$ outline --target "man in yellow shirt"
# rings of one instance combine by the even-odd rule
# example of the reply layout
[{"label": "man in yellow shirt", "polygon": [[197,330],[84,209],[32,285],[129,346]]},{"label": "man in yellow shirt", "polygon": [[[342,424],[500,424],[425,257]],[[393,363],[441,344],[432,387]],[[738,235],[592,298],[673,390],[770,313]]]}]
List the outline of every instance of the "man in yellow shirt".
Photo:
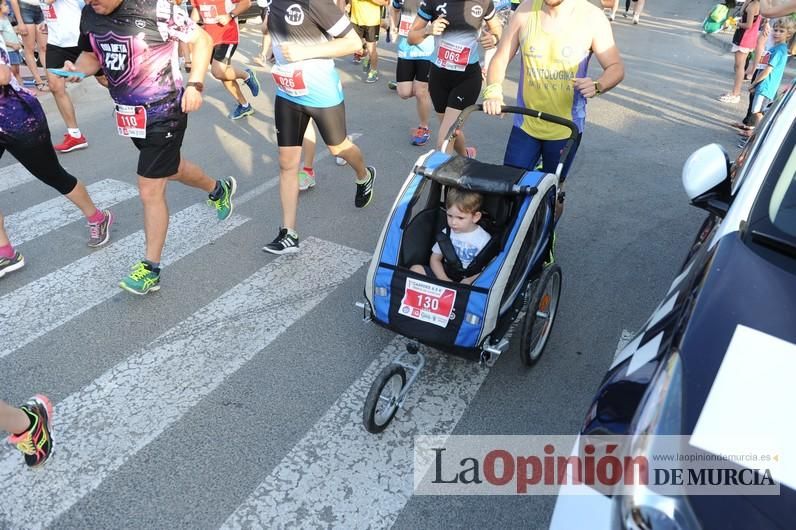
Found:
[{"label": "man in yellow shirt", "polygon": [[[489,66],[484,94],[484,111],[489,114],[500,114],[503,101],[502,84],[509,63],[519,50],[522,63],[522,74],[517,95],[517,106],[541,111],[573,121],[581,132],[564,165],[561,177],[565,178],[578,146],[585,124],[587,100],[609,90],[621,82],[624,76],[624,65],[614,41],[610,24],[600,9],[586,0],[525,0],[517,10],[499,43],[497,51]],[[533,169],[541,157],[543,172],[554,173],[558,164],[561,151],[570,133],[566,127],[517,114],[504,157],[504,165],[528,169]],[[591,55],[595,55],[603,70],[602,75],[596,80],[586,76]],[[557,202],[556,220],[563,207]]]},{"label": "man in yellow shirt", "polygon": [[[386,6],[389,0],[351,0],[350,18],[356,32],[363,41],[366,55],[362,59],[363,70],[368,74],[364,82],[375,83],[378,79],[378,55],[377,46],[381,21],[382,6]],[[357,55],[354,60],[357,62]]]}]

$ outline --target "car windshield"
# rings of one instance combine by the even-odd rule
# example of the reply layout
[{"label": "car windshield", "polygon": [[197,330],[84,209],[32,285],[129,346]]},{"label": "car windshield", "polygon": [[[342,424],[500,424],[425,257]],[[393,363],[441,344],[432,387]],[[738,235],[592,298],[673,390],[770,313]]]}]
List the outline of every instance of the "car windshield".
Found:
[{"label": "car windshield", "polygon": [[792,238],[796,241],[796,149],[793,149],[784,167],[775,184],[768,206],[768,215],[770,223],[778,229]]}]

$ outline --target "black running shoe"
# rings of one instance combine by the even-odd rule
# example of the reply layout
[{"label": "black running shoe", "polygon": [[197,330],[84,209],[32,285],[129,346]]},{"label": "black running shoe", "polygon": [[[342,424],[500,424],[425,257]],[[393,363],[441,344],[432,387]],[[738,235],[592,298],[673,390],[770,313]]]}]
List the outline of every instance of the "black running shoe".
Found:
[{"label": "black running shoe", "polygon": [[376,174],[375,168],[370,166],[366,168],[369,175],[368,180],[364,183],[356,185],[355,206],[358,208],[362,208],[368,206],[372,200],[373,196],[373,185],[375,180]]},{"label": "black running shoe", "polygon": [[297,236],[290,235],[287,228],[280,228],[278,236],[270,243],[264,246],[261,250],[274,254],[282,254],[297,253],[299,250],[299,240]]}]

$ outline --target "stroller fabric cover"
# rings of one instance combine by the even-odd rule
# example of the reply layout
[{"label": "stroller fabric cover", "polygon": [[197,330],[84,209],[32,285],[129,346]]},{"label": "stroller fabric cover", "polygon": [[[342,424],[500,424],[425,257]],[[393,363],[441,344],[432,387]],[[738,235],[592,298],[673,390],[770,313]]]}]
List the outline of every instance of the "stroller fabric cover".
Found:
[{"label": "stroller fabric cover", "polygon": [[[541,255],[547,251],[548,240],[542,235],[552,232],[552,213],[557,179],[555,175],[479,163],[477,168],[463,158],[432,151],[420,157],[404,184],[383,227],[366,277],[365,294],[375,322],[402,335],[447,351],[470,352],[480,350],[484,341],[509,312],[526,285],[532,264],[541,263]],[[492,236],[490,260],[472,285],[444,281],[414,273],[408,269],[412,264],[427,264],[436,234],[445,227],[444,189],[440,182],[483,193],[481,226]],[[510,189],[506,182],[538,190],[532,196],[496,193]],[[478,188],[465,173],[458,181],[450,175],[451,169],[477,174]],[[428,197],[424,204],[419,200],[424,196]]]}]

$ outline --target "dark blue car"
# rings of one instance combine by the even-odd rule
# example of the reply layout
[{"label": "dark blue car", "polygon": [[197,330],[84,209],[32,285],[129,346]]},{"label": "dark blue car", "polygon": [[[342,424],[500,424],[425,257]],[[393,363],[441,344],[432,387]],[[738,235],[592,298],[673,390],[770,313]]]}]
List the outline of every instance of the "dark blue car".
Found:
[{"label": "dark blue car", "polygon": [[[777,440],[785,463],[774,477],[781,486],[779,496],[660,495],[645,487],[623,496],[604,495],[583,486],[566,486],[559,495],[550,528],[556,530],[589,529],[722,529],[796,529],[796,331],[796,98],[793,87],[770,111],[753,140],[746,145],[733,165],[720,145],[713,144],[696,151],[684,165],[683,184],[694,206],[710,212],[685,258],[682,269],[652,316],[629,344],[617,354],[597,392],[581,430],[581,437],[604,435],[688,435],[691,443],[707,434],[731,447],[738,435],[755,435]],[[718,455],[723,447],[707,447]]]}]

